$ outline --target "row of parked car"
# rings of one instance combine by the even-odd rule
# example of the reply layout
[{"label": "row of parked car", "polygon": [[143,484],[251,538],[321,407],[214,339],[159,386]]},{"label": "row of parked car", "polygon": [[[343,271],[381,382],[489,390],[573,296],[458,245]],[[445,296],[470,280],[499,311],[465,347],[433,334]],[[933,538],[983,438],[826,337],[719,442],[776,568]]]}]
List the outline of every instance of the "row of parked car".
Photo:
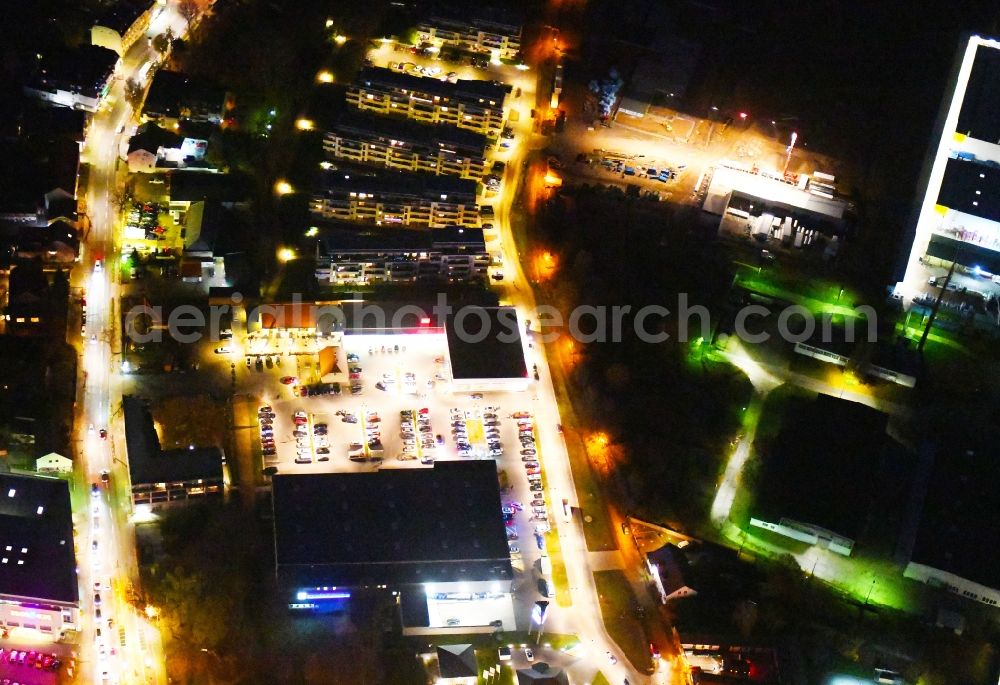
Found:
[{"label": "row of parked car", "polygon": [[[62,663],[60,659],[54,654],[46,654],[33,650],[7,650],[0,647],[0,663],[7,663],[18,666],[32,667],[39,670],[54,671],[58,670]],[[15,681],[4,679],[3,683],[9,683],[13,684]]]},{"label": "row of parked car", "polygon": [[276,416],[271,407],[266,405],[259,408],[258,415],[258,420],[260,427],[260,438],[262,453],[265,457],[274,457],[276,454],[273,432],[273,421]]},{"label": "row of parked car", "polygon": [[444,443],[443,436],[437,434],[435,438],[429,416],[429,409],[425,407],[416,412],[409,409],[400,411],[400,435],[403,445],[402,459],[415,459],[416,455],[418,440],[421,448],[421,463],[428,464],[433,463],[436,447]]}]

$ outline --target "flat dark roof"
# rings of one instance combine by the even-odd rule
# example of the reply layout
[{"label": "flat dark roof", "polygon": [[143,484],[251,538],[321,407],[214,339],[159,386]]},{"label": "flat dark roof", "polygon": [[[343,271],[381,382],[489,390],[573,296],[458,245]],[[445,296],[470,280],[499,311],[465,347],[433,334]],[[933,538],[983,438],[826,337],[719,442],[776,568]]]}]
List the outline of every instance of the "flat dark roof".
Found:
[{"label": "flat dark roof", "polygon": [[183,107],[215,110],[221,115],[225,98],[225,91],[211,83],[199,78],[192,77],[184,73],[160,70],[156,73],[144,104],[144,111],[148,113],[177,117]]},{"label": "flat dark roof", "polygon": [[319,185],[320,191],[358,192],[402,196],[409,196],[436,201],[459,202],[463,200],[470,204],[475,204],[477,185],[476,181],[455,176],[417,173],[386,173],[367,175],[352,173],[346,173],[342,170],[333,170],[322,173]]},{"label": "flat dark roof", "polygon": [[453,146],[480,157],[484,156],[488,141],[485,135],[449,126],[441,125],[427,125],[399,118],[383,116],[366,116],[350,111],[344,113],[331,130],[341,135],[359,134],[384,141],[397,140],[413,145],[432,147],[440,145]]},{"label": "flat dark roof", "polygon": [[103,47],[86,44],[72,49],[55,49],[45,52],[40,62],[41,68],[30,85],[41,90],[50,90],[54,88],[61,88],[91,97],[96,97],[113,72],[119,58],[116,52]]},{"label": "flat dark roof", "polygon": [[996,144],[1000,141],[1000,120],[996,114],[1000,109],[1000,49],[978,45],[974,61],[956,127],[957,132],[962,133],[976,139]]},{"label": "flat dark roof", "polygon": [[134,396],[125,395],[122,402],[125,425],[127,458],[132,485],[187,481],[200,479],[209,480],[222,479],[222,455],[220,450],[214,447],[187,449],[162,450],[156,433],[151,414],[144,401]]},{"label": "flat dark roof", "polygon": [[968,214],[996,222],[1000,221],[1000,166],[953,158],[948,158],[945,173],[937,200],[937,204]]},{"label": "flat dark roof", "polygon": [[202,171],[184,171],[178,170],[170,173],[170,201],[190,201],[213,200],[221,202],[239,202],[248,200],[251,195],[251,184],[249,178],[239,173],[218,173]]},{"label": "flat dark roof", "polygon": [[68,482],[60,479],[6,474],[0,474],[0,595],[5,595],[70,603],[78,602],[78,582],[74,549],[72,512]]},{"label": "flat dark roof", "polygon": [[113,4],[109,8],[94,24],[112,29],[123,36],[137,19],[154,4],[151,0],[119,0]]},{"label": "flat dark roof", "polygon": [[990,273],[1000,273],[1000,251],[993,250],[985,246],[958,240],[937,234],[932,234],[927,251],[928,255],[950,262],[954,261],[970,268],[977,266]]},{"label": "flat dark roof", "polygon": [[275,475],[272,482],[276,563],[283,582],[330,585],[388,584],[392,585],[458,581],[509,580],[513,577],[502,516],[496,464],[488,460],[436,463],[432,469],[387,469],[377,472],[294,475]]},{"label": "flat dark roof", "polygon": [[455,24],[464,24],[469,27],[487,27],[491,25],[498,28],[505,28],[520,32],[521,24],[519,15],[504,7],[479,3],[473,6],[452,1],[437,3],[433,10],[430,18],[426,23],[433,25],[437,23],[444,22]]},{"label": "flat dark roof", "polygon": [[[452,98],[470,102],[486,107],[492,106],[501,107],[504,98],[511,90],[511,86],[500,82],[479,80],[459,80],[455,83],[433,78],[427,78],[398,72],[382,67],[365,67],[360,72],[355,82],[358,87],[380,86],[399,89],[447,98]],[[478,102],[481,98],[485,102]],[[494,104],[490,104],[491,99]]]},{"label": "flat dark roof", "polygon": [[948,445],[940,447],[936,452],[914,548],[911,554],[911,561],[946,571],[993,589],[1000,589],[1000,475],[1000,461],[986,448],[973,450]]},{"label": "flat dark roof", "polygon": [[445,325],[453,379],[490,379],[527,378],[527,369],[521,341],[520,328],[515,307],[488,307],[466,306],[457,308],[447,318]]},{"label": "flat dark roof", "polygon": [[472,251],[485,251],[485,243],[482,229],[452,227],[428,229],[424,228],[395,228],[345,223],[329,223],[320,225],[320,236],[325,254],[329,255],[341,252],[376,252],[427,251],[452,247],[463,246]]},{"label": "flat dark roof", "polygon": [[881,466],[887,445],[892,442],[886,434],[887,415],[865,405],[819,394],[813,401],[794,404],[783,418],[783,428],[763,459],[753,517],[774,522],[787,518],[818,526],[855,540],[862,530],[871,506],[877,502],[882,474]]}]

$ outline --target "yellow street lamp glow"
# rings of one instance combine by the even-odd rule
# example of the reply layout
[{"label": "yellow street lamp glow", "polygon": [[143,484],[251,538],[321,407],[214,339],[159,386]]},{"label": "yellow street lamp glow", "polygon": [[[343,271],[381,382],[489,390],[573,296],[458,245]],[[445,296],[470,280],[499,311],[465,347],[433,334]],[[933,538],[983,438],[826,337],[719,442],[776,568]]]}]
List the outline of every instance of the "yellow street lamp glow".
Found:
[{"label": "yellow street lamp glow", "polygon": [[153,619],[159,614],[159,609],[152,605],[146,605],[145,609],[145,613],[148,618]]},{"label": "yellow street lamp glow", "polygon": [[334,77],[333,73],[327,70],[323,70],[318,73],[316,78],[319,83],[331,83],[334,81]]},{"label": "yellow street lamp glow", "polygon": [[308,228],[304,235],[307,237],[314,237],[318,235],[318,227],[313,226],[313,227]]},{"label": "yellow street lamp glow", "polygon": [[284,195],[292,193],[293,189],[290,183],[284,180],[279,180],[274,187],[276,194],[280,195]]},{"label": "yellow street lamp glow", "polygon": [[296,120],[295,125],[298,130],[305,131],[310,131],[314,129],[314,123],[312,120],[304,118],[300,118]]},{"label": "yellow street lamp glow", "polygon": [[290,248],[281,248],[278,252],[278,259],[283,263],[296,259],[296,254],[294,250]]},{"label": "yellow street lamp glow", "polygon": [[327,28],[331,28],[333,26],[334,22],[333,20],[328,18],[325,23],[325,27]]},{"label": "yellow street lamp glow", "polygon": [[339,34],[334,37],[334,42],[338,45],[343,45],[347,40],[346,36],[342,35],[343,34]]}]

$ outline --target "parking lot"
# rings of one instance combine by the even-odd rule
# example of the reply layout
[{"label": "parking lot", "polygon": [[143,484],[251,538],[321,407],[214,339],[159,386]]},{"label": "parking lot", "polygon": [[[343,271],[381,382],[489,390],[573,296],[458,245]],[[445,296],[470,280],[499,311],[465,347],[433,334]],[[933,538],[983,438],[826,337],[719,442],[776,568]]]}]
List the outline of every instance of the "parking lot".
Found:
[{"label": "parking lot", "polygon": [[[263,415],[263,430],[275,454],[265,454],[264,467],[275,467],[278,473],[366,472],[384,468],[430,468],[435,460],[494,459],[500,471],[505,511],[496,514],[505,517],[515,568],[527,572],[517,598],[528,603],[538,598],[537,574],[532,570],[544,546],[542,536],[549,524],[541,487],[541,455],[534,439],[535,426],[531,414],[533,392],[453,393],[450,387],[444,334],[417,335],[344,335],[337,363],[345,370],[360,367],[355,377],[341,384],[340,394],[298,397],[295,385],[278,385],[264,402],[271,410]],[[352,394],[351,383],[361,386],[358,394]]]}]

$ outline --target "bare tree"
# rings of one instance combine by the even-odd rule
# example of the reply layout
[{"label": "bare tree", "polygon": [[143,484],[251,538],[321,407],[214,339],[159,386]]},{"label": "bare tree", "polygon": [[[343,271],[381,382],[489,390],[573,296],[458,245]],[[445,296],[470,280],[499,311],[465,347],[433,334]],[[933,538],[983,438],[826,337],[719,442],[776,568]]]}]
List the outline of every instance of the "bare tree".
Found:
[{"label": "bare tree", "polygon": [[178,0],[177,6],[178,13],[190,24],[199,13],[199,9],[196,0]]}]

